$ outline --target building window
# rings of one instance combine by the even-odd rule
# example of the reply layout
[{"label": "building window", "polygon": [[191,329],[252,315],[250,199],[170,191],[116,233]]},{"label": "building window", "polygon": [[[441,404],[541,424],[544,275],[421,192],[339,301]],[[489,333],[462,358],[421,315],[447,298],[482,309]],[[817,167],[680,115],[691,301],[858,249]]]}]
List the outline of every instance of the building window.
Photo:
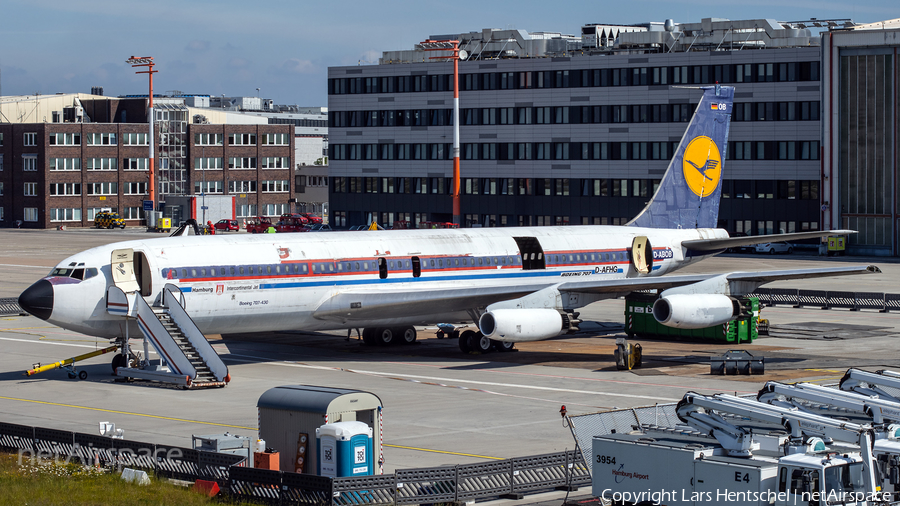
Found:
[{"label": "building window", "polygon": [[108,170],[113,171],[117,170],[118,166],[117,162],[117,158],[88,158],[87,161],[87,170]]},{"label": "building window", "polygon": [[87,183],[87,195],[118,195],[118,182],[106,182],[104,183]]},{"label": "building window", "polygon": [[81,158],[50,158],[50,171],[81,171]]},{"label": "building window", "polygon": [[80,208],[50,208],[50,222],[75,221],[81,221],[82,211]]},{"label": "building window", "polygon": [[130,170],[147,171],[149,165],[148,158],[124,158],[123,161],[123,166],[124,170]]},{"label": "building window", "polygon": [[236,213],[238,218],[244,218],[253,217],[257,216],[257,206],[252,204],[245,204],[236,206]]},{"label": "building window", "polygon": [[37,183],[31,182],[25,182],[24,185],[24,196],[37,196],[36,187],[37,189]]},{"label": "building window", "polygon": [[264,193],[282,193],[289,192],[289,180],[268,180],[261,182],[261,191]]},{"label": "building window", "polygon": [[209,145],[218,146],[224,145],[223,144],[224,135],[219,133],[194,133],[194,144],[200,146],[205,146]]},{"label": "building window", "polygon": [[[3,221],[4,219],[4,208],[2,207],[0,207],[0,221]],[[1,138],[3,136],[1,135],[0,135]]]},{"label": "building window", "polygon": [[208,194],[223,194],[223,181],[196,181],[194,185],[194,193],[197,194],[205,193]]},{"label": "building window", "polygon": [[243,134],[229,134],[229,139],[228,141],[229,145],[256,145],[256,134],[250,133]]},{"label": "building window", "polygon": [[142,214],[142,209],[139,207],[125,207],[121,215],[123,219],[130,220],[138,220],[142,219],[141,212]]},{"label": "building window", "polygon": [[[32,132],[28,132],[30,133],[24,133],[23,145],[26,146],[36,146],[36,133]],[[36,219],[32,221],[36,221]]]},{"label": "building window", "polygon": [[148,182],[124,182],[123,185],[123,195],[144,195],[148,194]]},{"label": "building window", "polygon": [[81,183],[51,183],[49,186],[49,195],[54,196],[77,196],[81,195]]},{"label": "building window", "polygon": [[289,145],[289,139],[288,134],[282,133],[277,133],[273,134],[264,134],[262,145],[278,145],[285,146]]},{"label": "building window", "polygon": [[4,137],[3,132],[0,132],[0,147],[4,146],[3,145],[3,141]]},{"label": "building window", "polygon": [[36,164],[36,159],[37,161],[36,155],[23,155],[22,160],[23,158],[23,171],[37,171]]},{"label": "building window", "polygon": [[74,146],[81,145],[81,137],[80,133],[52,133],[49,137],[49,144],[51,145],[63,146],[61,145]]},{"label": "building window", "polygon": [[4,191],[4,182],[0,181],[0,196],[2,196]]},{"label": "building window", "polygon": [[147,133],[126,133],[122,135],[122,146],[147,146],[149,145]]},{"label": "building window", "polygon": [[257,159],[254,157],[233,157],[229,159],[229,169],[257,169]]},{"label": "building window", "polygon": [[[3,171],[3,164],[4,158],[2,153],[0,153],[0,171]],[[0,146],[2,146],[2,143],[0,143]]]},{"label": "building window", "polygon": [[108,145],[112,146],[117,145],[117,137],[116,133],[91,133],[86,135],[87,145]]},{"label": "building window", "polygon": [[261,169],[279,169],[290,168],[290,159],[287,157],[262,157],[261,160]]},{"label": "building window", "polygon": [[289,212],[289,208],[288,204],[267,204],[263,206],[263,216],[275,217],[280,216]]},{"label": "building window", "polygon": [[249,180],[245,181],[229,181],[229,193],[233,194],[244,193],[255,193],[257,190],[257,181],[253,180]]},{"label": "building window", "polygon": [[223,170],[223,158],[219,157],[213,157],[211,158],[194,158],[194,166],[195,170]]},{"label": "building window", "polygon": [[25,207],[24,210],[24,221],[29,222],[38,222],[38,208],[34,207]]}]

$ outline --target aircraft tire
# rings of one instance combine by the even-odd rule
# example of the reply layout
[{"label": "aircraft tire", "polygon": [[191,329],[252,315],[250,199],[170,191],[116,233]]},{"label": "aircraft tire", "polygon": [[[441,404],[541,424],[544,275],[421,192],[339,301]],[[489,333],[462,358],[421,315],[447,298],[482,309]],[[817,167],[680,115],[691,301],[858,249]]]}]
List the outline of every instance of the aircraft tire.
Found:
[{"label": "aircraft tire", "polygon": [[493,349],[499,352],[509,352],[513,351],[515,343],[507,342],[505,341],[491,340],[491,342]]},{"label": "aircraft tire", "polygon": [[395,344],[396,342],[394,329],[390,328],[377,328],[375,334],[375,339],[377,344],[383,346],[389,346]]},{"label": "aircraft tire", "polygon": [[492,344],[491,340],[479,332],[473,332],[473,335],[470,335],[469,340],[468,346],[471,351],[476,351],[480,353],[488,353],[492,348]]},{"label": "aircraft tire", "polygon": [[369,346],[373,346],[377,345],[375,337],[375,329],[371,328],[364,328],[362,332],[362,338],[364,343]]},{"label": "aircraft tire", "polygon": [[474,351],[469,348],[470,337],[475,335],[477,332],[470,330],[466,330],[460,334],[458,341],[459,349],[464,353],[468,353],[471,351]]},{"label": "aircraft tire", "polygon": [[128,361],[121,353],[117,353],[117,354],[113,356],[111,365],[112,367],[113,374],[115,374],[117,369],[123,367],[127,367],[127,363]]},{"label": "aircraft tire", "polygon": [[409,345],[415,343],[417,339],[417,332],[414,326],[408,326],[406,327],[401,327],[394,330],[394,334],[400,338],[399,343],[405,345]]}]

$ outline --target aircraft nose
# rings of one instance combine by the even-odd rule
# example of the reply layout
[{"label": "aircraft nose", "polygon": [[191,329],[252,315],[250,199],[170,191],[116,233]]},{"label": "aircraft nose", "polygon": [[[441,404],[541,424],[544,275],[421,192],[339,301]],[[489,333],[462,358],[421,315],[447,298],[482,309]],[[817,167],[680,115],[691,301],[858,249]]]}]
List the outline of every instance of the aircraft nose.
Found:
[{"label": "aircraft nose", "polygon": [[21,308],[33,315],[44,320],[48,320],[51,315],[53,308],[54,296],[52,284],[46,280],[39,280],[28,288],[19,296],[18,301]]}]

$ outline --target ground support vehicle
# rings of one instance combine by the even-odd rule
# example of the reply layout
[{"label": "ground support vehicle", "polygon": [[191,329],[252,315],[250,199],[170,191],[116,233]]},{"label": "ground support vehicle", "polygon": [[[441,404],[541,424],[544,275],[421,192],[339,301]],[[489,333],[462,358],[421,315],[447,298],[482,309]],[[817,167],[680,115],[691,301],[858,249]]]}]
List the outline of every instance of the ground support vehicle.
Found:
[{"label": "ground support vehicle", "polygon": [[740,303],[746,310],[738,317],[722,324],[704,328],[694,329],[686,329],[667,326],[660,323],[654,318],[652,308],[658,297],[652,294],[633,293],[625,297],[625,331],[629,338],[635,337],[658,336],[701,340],[718,341],[730,344],[739,344],[743,342],[752,342],[758,337],[760,312],[759,301],[757,297],[740,297]]},{"label": "ground support vehicle", "polygon": [[304,232],[309,231],[309,221],[304,215],[296,214],[285,214],[281,216],[278,222],[274,225],[276,232],[280,233],[295,232]]},{"label": "ground support vehicle", "polygon": [[900,501],[900,444],[897,439],[900,434],[900,425],[890,422],[900,422],[900,403],[892,401],[834,389],[808,383],[802,383],[791,385],[770,381],[760,391],[757,396],[758,401],[774,405],[795,408],[814,414],[826,416],[838,416],[844,419],[851,416],[871,422],[875,431],[875,439],[873,449],[877,463],[876,475],[883,491],[892,494],[892,500]]},{"label": "ground support vehicle", "polygon": [[125,229],[125,221],[117,213],[107,212],[98,212],[95,216],[94,221],[94,225],[98,228],[113,229],[111,228],[118,228]]},{"label": "ground support vehicle", "polygon": [[[592,443],[593,493],[606,503],[686,505],[711,504],[767,505],[784,506],[796,504],[841,504],[858,506],[888,503],[888,496],[880,492],[876,482],[871,430],[868,426],[849,423],[730,396],[719,395],[708,397],[690,392],[675,406],[678,418],[697,431],[644,432],[595,436]],[[757,433],[753,430],[734,424],[747,419],[771,424],[775,428],[787,428],[791,435]],[[820,437],[809,438],[810,433],[828,439],[858,443],[858,451],[828,448]]]},{"label": "ground support vehicle", "polygon": [[270,227],[274,225],[268,217],[260,216],[259,217],[253,218],[247,221],[246,228],[247,232],[252,233],[266,233]]}]

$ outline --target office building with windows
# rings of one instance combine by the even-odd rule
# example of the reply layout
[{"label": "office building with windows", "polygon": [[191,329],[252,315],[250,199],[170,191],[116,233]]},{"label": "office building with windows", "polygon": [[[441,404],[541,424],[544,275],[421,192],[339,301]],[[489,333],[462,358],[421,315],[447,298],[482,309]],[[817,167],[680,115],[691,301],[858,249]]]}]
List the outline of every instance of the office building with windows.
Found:
[{"label": "office building with windows", "polygon": [[[763,20],[733,21],[707,18],[698,24],[651,23],[633,26],[585,25],[580,36],[512,30],[493,30],[426,37],[439,40],[457,39],[468,54],[459,66],[462,226],[624,224],[637,214],[655,191],[701,95],[691,87],[721,84],[736,86],[735,102],[724,174],[720,226],[733,233],[758,234],[812,230],[821,228],[822,49],[809,28]],[[385,52],[378,65],[329,68],[328,90],[331,216],[336,225],[361,225],[373,218],[386,227],[394,221],[451,221],[453,63],[429,60],[435,53],[417,49]]]},{"label": "office building with windows", "polygon": [[[17,121],[0,122],[0,226],[45,228],[63,225],[78,227],[92,226],[94,216],[100,209],[109,208],[121,214],[128,225],[144,225],[143,201],[149,196],[149,137],[145,98],[120,99],[81,94],[42,97],[4,97],[0,104],[3,118]],[[270,124],[264,119],[257,124],[196,124],[191,122],[195,114],[181,101],[160,98],[155,105],[156,123],[155,140],[157,203],[165,203],[168,196],[205,195],[235,195],[235,213],[239,219],[262,214],[275,217],[291,211],[294,198],[294,130],[292,125]],[[164,215],[173,218],[175,223],[186,217],[179,206],[168,205],[163,208]]]}]

